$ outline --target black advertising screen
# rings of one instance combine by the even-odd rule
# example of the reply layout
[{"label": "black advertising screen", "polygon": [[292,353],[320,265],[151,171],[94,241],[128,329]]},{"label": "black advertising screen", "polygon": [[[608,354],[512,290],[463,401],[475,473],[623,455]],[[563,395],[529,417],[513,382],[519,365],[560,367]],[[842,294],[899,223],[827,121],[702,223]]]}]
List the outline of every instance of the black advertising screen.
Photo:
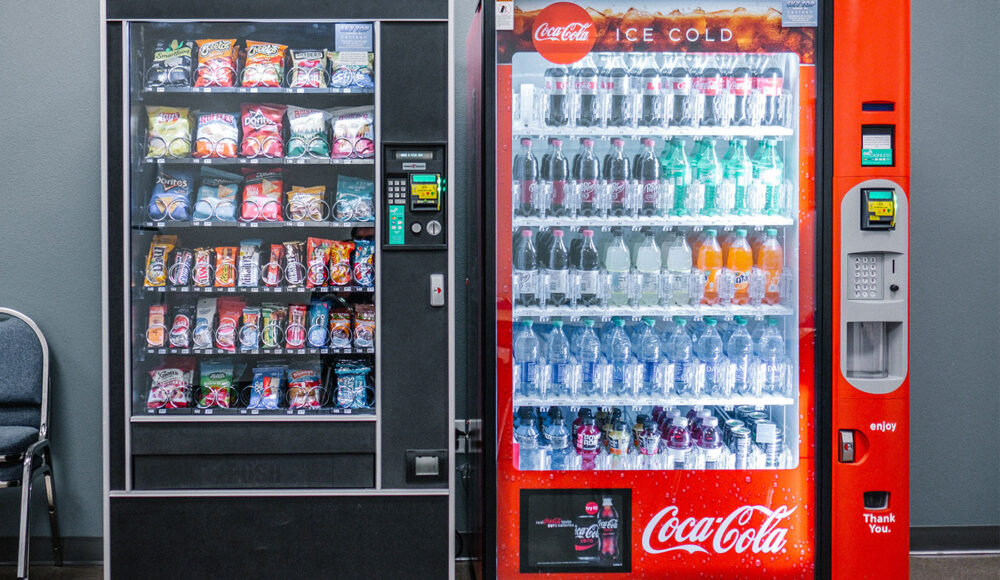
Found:
[{"label": "black advertising screen", "polygon": [[520,490],[520,572],[527,573],[566,572],[592,572],[622,573],[631,571],[631,489],[559,489],[555,490]]}]

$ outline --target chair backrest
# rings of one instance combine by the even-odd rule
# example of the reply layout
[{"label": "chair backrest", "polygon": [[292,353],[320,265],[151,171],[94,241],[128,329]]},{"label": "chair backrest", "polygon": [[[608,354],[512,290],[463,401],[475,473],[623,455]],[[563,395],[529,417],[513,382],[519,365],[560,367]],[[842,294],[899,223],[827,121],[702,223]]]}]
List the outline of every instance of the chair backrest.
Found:
[{"label": "chair backrest", "polygon": [[15,425],[39,428],[41,438],[47,438],[48,408],[49,362],[47,342],[38,326],[24,314],[10,309],[0,308],[0,425]]}]

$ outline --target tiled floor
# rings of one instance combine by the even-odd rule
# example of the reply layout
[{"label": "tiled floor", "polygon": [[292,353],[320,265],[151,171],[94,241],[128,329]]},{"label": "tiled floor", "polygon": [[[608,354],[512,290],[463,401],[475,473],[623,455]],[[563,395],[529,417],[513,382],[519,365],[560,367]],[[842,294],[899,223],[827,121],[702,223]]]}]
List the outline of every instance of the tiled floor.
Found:
[{"label": "tiled floor", "polygon": [[[987,555],[960,555],[948,556],[936,555],[932,556],[912,555],[910,561],[910,580],[1000,580],[1000,553]],[[31,568],[31,580],[61,580],[65,579],[84,580],[98,580],[103,578],[101,566],[65,566],[61,568],[39,565]],[[15,579],[15,569],[9,566],[0,566],[0,580]],[[475,580],[468,566],[460,566],[460,572],[457,577],[461,580]]]}]

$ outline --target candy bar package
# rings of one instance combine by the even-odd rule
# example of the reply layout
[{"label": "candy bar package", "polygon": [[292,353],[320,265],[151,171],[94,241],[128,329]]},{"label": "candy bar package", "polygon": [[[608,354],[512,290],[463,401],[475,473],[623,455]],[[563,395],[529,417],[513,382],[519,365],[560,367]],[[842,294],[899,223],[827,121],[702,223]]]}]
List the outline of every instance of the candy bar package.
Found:
[{"label": "candy bar package", "polygon": [[234,247],[217,247],[215,250],[215,269],[214,286],[223,288],[230,287],[235,287],[237,275],[237,260],[238,248]]},{"label": "candy bar package", "polygon": [[310,157],[319,158],[325,158],[330,156],[330,148],[326,128],[329,115],[327,111],[316,109],[310,109],[293,106],[287,106],[287,115],[290,133],[287,145],[287,157],[292,158]]},{"label": "candy bar package", "polygon": [[374,221],[374,184],[372,180],[343,175],[337,177],[336,197],[333,209],[333,216],[336,221]]},{"label": "candy bar package", "polygon": [[193,286],[202,288],[212,286],[213,278],[212,274],[211,257],[213,250],[212,248],[199,248],[194,250],[194,265],[192,275]]},{"label": "candy bar package", "polygon": [[198,49],[198,64],[195,83],[195,87],[236,87],[237,60],[239,49],[236,39],[204,39],[196,41]]},{"label": "candy bar package", "polygon": [[189,408],[194,366],[193,360],[184,358],[168,362],[150,371],[151,383],[147,403],[147,409],[164,409]]},{"label": "candy bar package", "polygon": [[146,263],[145,270],[144,283],[145,287],[165,287],[167,280],[167,267],[169,255],[176,245],[177,237],[172,235],[157,235],[152,238]]},{"label": "candy bar package", "polygon": [[337,159],[374,158],[374,106],[363,106],[350,108],[336,108],[331,110],[332,122],[332,132],[331,157]]},{"label": "candy bar package", "polygon": [[272,244],[269,257],[269,261],[265,264],[262,276],[263,285],[270,287],[274,287],[280,285],[284,277],[282,264],[285,249],[282,244]]},{"label": "candy bar package", "polygon": [[358,348],[371,348],[374,346],[375,334],[375,308],[373,304],[358,304],[355,308],[354,337],[354,346]]},{"label": "candy bar package", "polygon": [[146,339],[147,347],[152,348],[159,348],[165,346],[165,321],[167,310],[166,305],[153,305],[149,307],[148,321],[146,333]]},{"label": "candy bar package", "polygon": [[327,51],[327,58],[330,64],[330,86],[335,88],[368,90],[374,87],[373,73],[374,65],[374,53],[368,52],[337,52]]},{"label": "candy bar package", "polygon": [[252,369],[253,379],[250,389],[250,395],[247,409],[278,409],[280,400],[282,379],[285,373],[285,367],[279,366],[261,367]]},{"label": "candy bar package", "polygon": [[321,364],[315,360],[310,360],[290,366],[287,370],[287,384],[286,389],[289,409],[317,409],[321,407]]},{"label": "candy bar package", "polygon": [[260,261],[260,249],[263,242],[259,239],[253,239],[251,240],[243,240],[240,245],[239,261],[238,266],[238,287],[258,287],[261,272]]},{"label": "candy bar package", "polygon": [[291,191],[287,193],[288,219],[294,221],[322,221],[326,219],[327,212],[324,201],[327,189],[321,185],[319,186],[307,187],[293,186]]},{"label": "candy bar package", "polygon": [[169,343],[172,348],[190,348],[192,337],[192,327],[194,323],[195,311],[195,306],[191,304],[186,304],[177,307],[169,335]]},{"label": "candy bar package", "polygon": [[158,106],[147,106],[146,110],[148,118],[147,153],[147,158],[186,157],[191,154],[191,125],[189,117],[189,109],[185,108]]},{"label": "candy bar package", "polygon": [[239,298],[219,298],[217,302],[218,307],[219,319],[218,328],[215,334],[215,347],[229,352],[235,352],[237,340],[237,332],[239,325],[245,306],[245,301]]},{"label": "candy bar package", "polygon": [[327,327],[330,310],[330,305],[326,302],[316,302],[310,305],[308,312],[307,333],[307,338],[308,346],[314,348],[322,348],[327,346],[328,331]]},{"label": "candy bar package", "polygon": [[215,333],[214,328],[216,309],[216,298],[203,297],[198,300],[197,305],[195,322],[193,335],[192,339],[194,348],[199,349],[209,349],[213,347]]},{"label": "candy bar package", "polygon": [[264,221],[272,222],[277,221],[282,221],[282,198],[284,183],[282,170],[279,168],[263,171],[244,169],[246,176],[246,182],[243,193],[243,201],[241,205],[240,220],[245,222]]},{"label": "candy bar package", "polygon": [[242,87],[281,87],[284,76],[284,63],[287,46],[279,44],[246,40],[246,60],[242,75]]},{"label": "candy bar package", "polygon": [[374,241],[367,239],[354,240],[354,250],[352,255],[353,275],[354,284],[359,286],[370,287],[374,286]]},{"label": "candy bar package", "polygon": [[350,360],[342,360],[337,362],[335,369],[336,384],[334,392],[336,406],[341,408],[354,409],[370,407],[369,396],[368,376],[371,370],[370,366],[362,361]]},{"label": "candy bar package", "polygon": [[307,269],[303,255],[303,246],[302,242],[296,241],[284,242],[285,254],[285,267],[284,272],[286,284],[290,287],[299,287],[303,285],[306,277]]},{"label": "candy bar package", "polygon": [[169,87],[191,87],[192,58],[195,51],[195,47],[192,41],[176,40],[157,40],[153,54],[153,63],[146,72],[146,88]]},{"label": "candy bar package", "polygon": [[197,191],[197,200],[194,206],[193,217],[194,221],[205,221],[214,220],[231,222],[236,220],[236,212],[237,198],[243,180],[242,176],[209,167],[203,167],[201,171],[201,182]]},{"label": "candy bar package", "polygon": [[242,320],[239,332],[239,339],[240,351],[255,350],[259,348],[261,323],[261,308],[255,307],[243,307]]},{"label": "candy bar package", "polygon": [[307,239],[307,248],[306,252],[307,264],[306,287],[311,288],[324,286],[328,283],[330,249],[334,241],[311,237]]},{"label": "candy bar package", "polygon": [[293,88],[324,88],[328,86],[328,75],[326,71],[327,61],[325,51],[321,49],[290,49],[290,56],[292,65],[288,87]]},{"label": "candy bar package", "polygon": [[350,241],[332,241],[330,248],[330,263],[329,267],[330,275],[330,284],[337,286],[345,286],[350,284],[352,279],[351,264],[351,254],[354,248],[354,243]]},{"label": "candy bar package", "polygon": [[154,184],[147,210],[151,220],[156,221],[170,220],[175,221],[185,221],[190,219],[189,212],[189,202],[194,183],[193,174],[188,170],[178,168],[158,166]]},{"label": "candy bar package", "polygon": [[239,135],[239,127],[236,114],[226,113],[202,113],[197,116],[197,127],[194,157],[205,158],[236,158],[237,150]]},{"label": "candy bar package", "polygon": [[307,328],[307,305],[303,304],[290,304],[288,307],[288,323],[285,333],[285,347],[288,349],[300,349],[305,348]]},{"label": "candy bar package", "polygon": [[339,308],[331,310],[330,315],[329,343],[331,348],[350,348],[352,343],[351,312],[349,308]]},{"label": "candy bar package", "polygon": [[282,304],[264,303],[261,308],[261,341],[263,348],[278,348],[282,346],[284,334],[284,325],[286,306]]},{"label": "candy bar package", "polygon": [[168,270],[168,279],[172,286],[187,286],[190,282],[193,259],[193,252],[188,249],[179,249],[174,252],[173,261]]},{"label": "candy bar package", "polygon": [[241,146],[241,156],[249,158],[263,157],[268,158],[281,158],[284,154],[284,145],[282,139],[282,120],[286,109],[286,105],[270,104],[243,103],[241,120],[243,135]]},{"label": "candy bar package", "polygon": [[196,405],[200,408],[229,408],[234,399],[233,395],[234,391],[234,370],[232,361],[228,360],[203,361],[200,366],[200,383],[197,393]]}]

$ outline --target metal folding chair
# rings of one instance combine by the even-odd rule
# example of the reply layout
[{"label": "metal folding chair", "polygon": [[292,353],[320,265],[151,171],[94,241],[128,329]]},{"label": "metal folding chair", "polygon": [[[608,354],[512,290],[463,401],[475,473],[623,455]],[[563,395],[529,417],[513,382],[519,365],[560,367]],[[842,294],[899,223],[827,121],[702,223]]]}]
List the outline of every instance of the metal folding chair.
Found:
[{"label": "metal folding chair", "polygon": [[21,487],[18,565],[17,570],[18,578],[28,578],[29,562],[29,508],[33,477],[43,474],[51,528],[54,561],[57,566],[62,566],[62,553],[56,513],[51,456],[48,435],[50,378],[48,345],[40,329],[30,318],[15,310],[0,308],[0,488]]}]

